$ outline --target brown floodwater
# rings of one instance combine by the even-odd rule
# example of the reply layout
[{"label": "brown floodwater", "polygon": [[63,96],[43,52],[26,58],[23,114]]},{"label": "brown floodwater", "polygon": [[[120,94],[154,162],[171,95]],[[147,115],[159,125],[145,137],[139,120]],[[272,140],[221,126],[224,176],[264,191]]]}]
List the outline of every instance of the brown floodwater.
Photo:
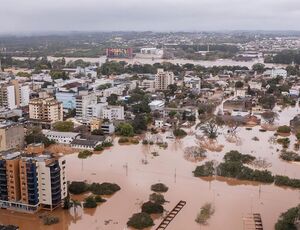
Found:
[{"label": "brown floodwater", "polygon": [[[197,142],[195,136],[191,135],[179,141],[168,140],[169,146],[166,150],[156,146],[130,145],[119,145],[115,139],[115,146],[87,159],[78,159],[76,154],[66,155],[68,180],[95,182],[113,182],[121,185],[121,190],[111,197],[106,198],[107,202],[100,205],[95,209],[89,210],[85,209],[57,210],[51,214],[60,217],[60,223],[52,226],[44,226],[38,215],[21,214],[4,210],[0,210],[0,223],[19,225],[21,230],[120,230],[127,229],[126,223],[132,214],[140,211],[141,204],[146,201],[151,193],[150,186],[155,183],[160,182],[164,183],[170,188],[165,194],[165,198],[168,202],[163,206],[169,211],[181,200],[188,202],[167,228],[173,230],[219,229],[238,230],[243,229],[243,216],[253,212],[261,213],[264,229],[273,229],[279,214],[300,203],[300,190],[278,187],[274,185],[235,180],[218,177],[214,178],[194,178],[192,172],[196,166],[206,161],[198,163],[191,162],[184,159],[184,147],[195,146]],[[237,135],[240,140],[238,144],[226,141],[225,135],[228,129],[222,128],[217,142],[225,146],[221,152],[207,152],[207,160],[221,161],[226,151],[235,150],[262,158],[272,165],[269,170],[276,174],[281,174],[300,179],[300,165],[281,161],[278,156],[282,146],[269,142],[270,138],[274,136],[274,131],[260,132],[258,126],[248,131],[244,126],[237,129]],[[207,226],[200,226],[195,221],[196,216],[202,206],[208,202],[214,203],[215,211]],[[285,109],[281,113],[277,124],[287,124],[298,112],[298,107]],[[291,142],[290,150],[295,142],[295,136],[290,135]],[[154,219],[157,226],[163,218],[159,216]],[[150,152],[158,152],[159,156],[153,156]],[[254,136],[258,137],[259,141],[251,140]],[[76,199],[82,200],[84,196],[77,196]]]}]

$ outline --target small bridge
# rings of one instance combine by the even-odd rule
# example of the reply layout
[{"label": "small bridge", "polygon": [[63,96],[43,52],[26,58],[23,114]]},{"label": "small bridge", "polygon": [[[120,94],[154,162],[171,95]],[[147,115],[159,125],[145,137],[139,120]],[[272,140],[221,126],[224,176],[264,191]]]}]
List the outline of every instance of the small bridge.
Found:
[{"label": "small bridge", "polygon": [[166,229],[171,222],[181,210],[185,205],[186,203],[186,201],[180,201],[168,214],[163,220],[160,224],[156,229],[157,230],[162,230]]}]

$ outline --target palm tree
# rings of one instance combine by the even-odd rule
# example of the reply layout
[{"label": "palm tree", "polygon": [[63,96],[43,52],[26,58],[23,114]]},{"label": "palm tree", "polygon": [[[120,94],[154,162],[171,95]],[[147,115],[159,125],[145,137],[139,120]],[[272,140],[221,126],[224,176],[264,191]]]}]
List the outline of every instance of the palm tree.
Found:
[{"label": "palm tree", "polygon": [[76,211],[78,207],[82,207],[82,206],[81,202],[73,199],[71,199],[71,204],[70,202],[71,206],[72,208],[73,206],[74,210],[75,216],[77,212]]}]

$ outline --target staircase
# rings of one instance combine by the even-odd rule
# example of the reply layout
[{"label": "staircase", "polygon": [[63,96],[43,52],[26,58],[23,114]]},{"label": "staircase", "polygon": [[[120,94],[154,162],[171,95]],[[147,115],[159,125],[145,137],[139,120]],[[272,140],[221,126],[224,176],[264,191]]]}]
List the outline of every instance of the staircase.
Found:
[{"label": "staircase", "polygon": [[185,205],[186,203],[186,201],[180,201],[168,214],[163,220],[160,224],[156,229],[157,230],[162,230],[166,229],[171,222],[181,210]]}]

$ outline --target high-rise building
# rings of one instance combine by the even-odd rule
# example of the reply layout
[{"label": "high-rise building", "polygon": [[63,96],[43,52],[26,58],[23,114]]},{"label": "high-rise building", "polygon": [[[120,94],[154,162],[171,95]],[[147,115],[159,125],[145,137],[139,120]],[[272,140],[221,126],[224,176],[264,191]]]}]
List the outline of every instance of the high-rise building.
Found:
[{"label": "high-rise building", "polygon": [[67,196],[67,184],[65,172],[66,162],[63,158],[57,158],[50,155],[41,155],[37,156],[27,155],[23,155],[19,152],[8,152],[0,154],[0,207],[2,208],[25,212],[35,212],[41,209],[52,210],[62,205],[62,200]]},{"label": "high-rise building", "polygon": [[157,72],[157,74],[155,76],[155,89],[158,90],[167,90],[169,85],[174,84],[174,74],[171,72],[167,72],[162,69],[158,69]]},{"label": "high-rise building", "polygon": [[6,151],[12,149],[22,149],[24,146],[24,138],[25,136],[24,127],[22,124],[6,121],[8,122],[4,122],[0,123],[0,151]]},{"label": "high-rise building", "polygon": [[37,98],[30,100],[29,105],[29,118],[35,120],[39,120],[52,123],[63,120],[63,110],[62,103],[57,101],[57,100],[52,97],[47,97],[49,98]]},{"label": "high-rise building", "polygon": [[5,83],[0,85],[0,107],[4,107],[10,109],[14,109],[20,106],[27,106],[29,102],[30,90],[29,85],[20,85],[18,81],[14,79],[9,82],[10,83]]},{"label": "high-rise building", "polygon": [[81,118],[85,118],[88,117],[88,107],[92,104],[98,103],[97,102],[97,96],[93,93],[85,93],[87,94],[82,94],[77,96],[76,99],[76,116]]}]

